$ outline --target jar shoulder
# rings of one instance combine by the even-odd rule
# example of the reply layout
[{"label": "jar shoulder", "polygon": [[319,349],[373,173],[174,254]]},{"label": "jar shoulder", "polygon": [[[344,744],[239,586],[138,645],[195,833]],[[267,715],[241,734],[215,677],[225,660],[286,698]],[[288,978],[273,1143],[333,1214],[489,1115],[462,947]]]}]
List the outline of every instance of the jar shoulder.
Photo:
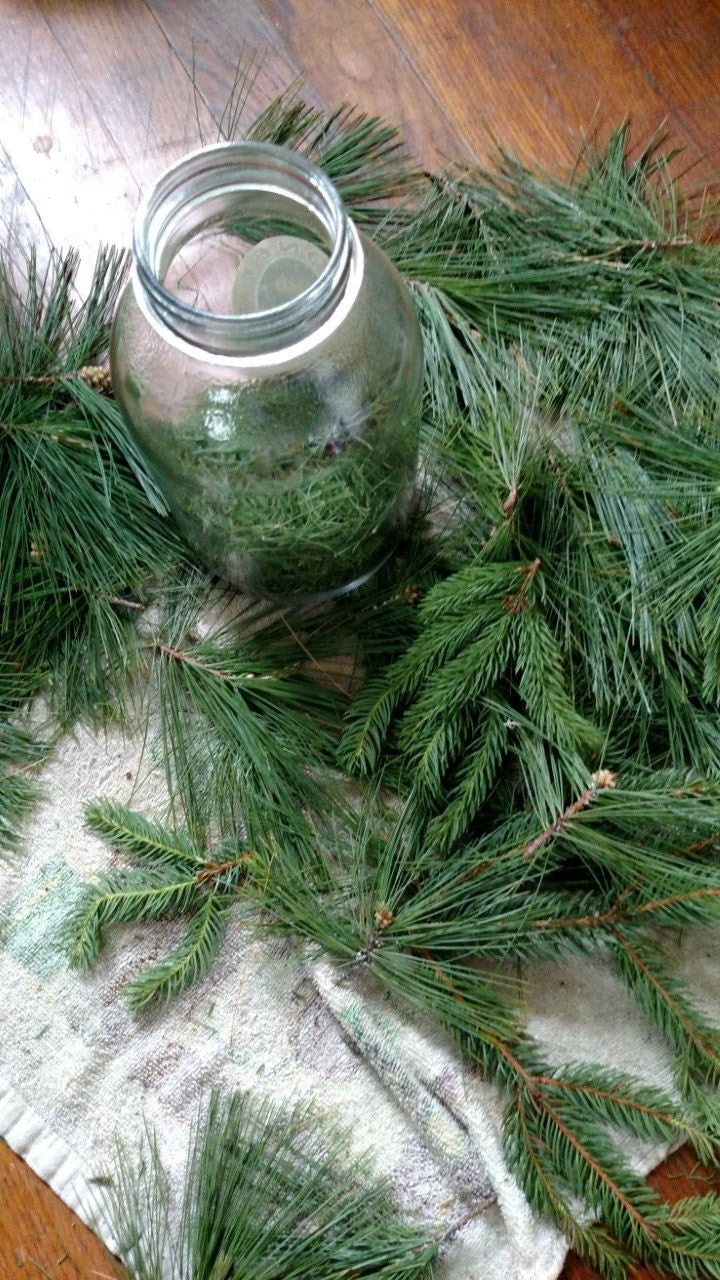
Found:
[{"label": "jar shoulder", "polygon": [[406,286],[388,257],[363,233],[358,234],[363,257],[361,282],[352,306],[336,326],[296,350],[292,346],[278,351],[265,358],[245,358],[241,352],[230,359],[219,358],[199,345],[192,347],[149,316],[145,308],[140,306],[132,279],[126,284],[117,307],[111,342],[111,365],[119,376],[129,364],[150,378],[172,369],[190,382],[255,380],[291,375],[320,363],[340,367],[369,359],[375,365],[395,365],[399,356],[404,363],[416,364],[420,358],[421,338],[418,320]]}]

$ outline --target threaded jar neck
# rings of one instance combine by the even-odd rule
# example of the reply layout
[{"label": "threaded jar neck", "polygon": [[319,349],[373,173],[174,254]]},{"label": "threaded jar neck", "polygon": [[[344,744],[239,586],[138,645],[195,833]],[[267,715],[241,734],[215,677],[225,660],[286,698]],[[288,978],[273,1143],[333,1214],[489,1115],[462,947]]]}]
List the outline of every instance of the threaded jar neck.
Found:
[{"label": "threaded jar neck", "polygon": [[[230,142],[213,145],[184,157],[162,175],[140,206],[135,224],[133,241],[134,285],[138,300],[149,319],[191,345],[220,356],[249,357],[280,351],[308,339],[328,321],[340,305],[363,252],[356,231],[348,218],[336,189],[322,172],[297,153],[270,143]],[[168,272],[193,242],[203,235],[243,235],[253,244],[275,229],[302,238],[323,249],[327,263],[309,287],[277,307],[238,314],[225,310],[205,309],[201,300],[188,301],[168,287]]]}]

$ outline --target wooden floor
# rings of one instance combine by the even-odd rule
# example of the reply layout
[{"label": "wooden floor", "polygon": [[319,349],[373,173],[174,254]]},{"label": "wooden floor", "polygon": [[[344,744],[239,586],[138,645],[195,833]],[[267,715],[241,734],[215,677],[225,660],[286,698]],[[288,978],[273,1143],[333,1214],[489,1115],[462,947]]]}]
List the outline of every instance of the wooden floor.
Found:
[{"label": "wooden floor", "polygon": [[[0,0],[0,214],[17,237],[38,236],[44,228],[53,241],[92,251],[100,239],[126,242],[139,194],[170,160],[215,135],[240,55],[252,47],[265,54],[247,104],[251,113],[300,72],[308,79],[308,97],[328,106],[346,98],[402,124],[413,148],[427,165],[449,158],[486,159],[498,143],[550,168],[571,163],[586,132],[631,118],[640,139],[664,124],[672,142],[685,148],[697,182],[720,174],[720,4],[713,0],[285,0]],[[107,1253],[21,1162],[0,1144],[0,1277],[88,1280],[112,1274]],[[653,1178],[673,1200],[697,1188],[701,1176],[688,1152],[678,1153]],[[594,1274],[571,1257],[563,1275],[570,1280]]]}]

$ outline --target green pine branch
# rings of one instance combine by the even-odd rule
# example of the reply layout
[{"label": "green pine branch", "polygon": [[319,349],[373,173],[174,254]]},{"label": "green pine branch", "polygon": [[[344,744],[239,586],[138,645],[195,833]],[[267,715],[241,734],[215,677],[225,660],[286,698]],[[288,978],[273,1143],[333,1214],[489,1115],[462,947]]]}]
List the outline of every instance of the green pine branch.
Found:
[{"label": "green pine branch", "polygon": [[[613,132],[603,147],[591,142],[568,179],[529,169],[503,152],[492,169],[472,169],[435,177],[432,190],[413,223],[393,231],[383,242],[401,271],[412,280],[434,289],[482,332],[498,333],[506,342],[529,342],[557,355],[564,369],[563,386],[595,394],[596,386],[638,385],[671,407],[716,389],[714,332],[718,323],[713,301],[718,250],[697,242],[702,232],[701,211],[680,194],[668,171],[672,156],[659,135],[634,157],[630,153],[629,129],[625,125]],[[583,366],[576,358],[578,334],[585,338],[586,359]],[[681,293],[688,309],[676,307]]]},{"label": "green pine branch", "polygon": [[0,719],[0,854],[16,852],[20,844],[23,821],[39,799],[41,792],[35,777],[36,769],[46,760],[51,745],[40,740],[26,729],[22,728]]},{"label": "green pine branch", "polygon": [[192,910],[185,935],[179,946],[158,963],[145,969],[141,974],[126,985],[125,992],[129,1008],[136,1011],[154,1002],[166,1002],[182,992],[208,973],[219,952],[227,926],[228,910],[233,895],[206,892]]},{"label": "green pine branch", "polygon": [[2,696],[12,703],[49,684],[53,719],[65,727],[81,716],[97,722],[124,709],[130,672],[138,663],[133,611],[124,601],[145,599],[147,579],[166,571],[181,555],[180,542],[160,513],[165,508],[115,404],[85,380],[96,372],[86,364],[99,358],[106,346],[110,319],[123,278],[124,258],[119,253],[101,252],[85,302],[75,301],[77,254],[55,255],[42,275],[31,252],[25,262],[0,261],[0,466],[4,475],[0,503],[0,668],[13,671],[16,684],[3,680]]},{"label": "green pine branch", "polygon": [[[720,1201],[717,1197],[692,1197],[678,1214],[633,1171],[611,1137],[613,1129],[651,1140],[671,1141],[680,1134],[699,1144],[698,1149],[717,1161],[717,1143],[708,1139],[707,1132],[668,1095],[619,1074],[588,1065],[553,1071],[540,1061],[531,1047],[495,1044],[493,1055],[484,1054],[484,1066],[510,1089],[504,1129],[506,1156],[531,1204],[540,1212],[551,1212],[578,1250],[608,1277],[623,1276],[634,1260],[649,1262],[663,1274],[715,1276],[720,1260],[717,1247]],[[587,1220],[568,1207],[579,1200],[589,1214],[603,1218],[603,1228],[588,1230]],[[691,1226],[694,1219],[704,1222],[707,1232],[699,1248]]]},{"label": "green pine branch", "polygon": [[315,677],[317,664],[288,617],[278,620],[275,612],[251,603],[201,636],[203,612],[212,604],[212,595],[202,588],[197,596],[173,597],[149,643],[160,721],[158,749],[170,789],[186,821],[197,834],[218,831],[230,835],[244,828],[252,842],[254,826],[305,833],[306,812],[327,813],[333,804],[333,789],[327,775],[337,736],[340,708],[347,704],[348,692],[331,674],[323,685]]},{"label": "green pine branch", "polygon": [[[717,435],[712,425],[719,397],[714,338],[704,322],[718,285],[718,250],[699,242],[702,226],[671,184],[659,141],[630,159],[626,129],[612,136],[603,153],[588,151],[569,182],[550,179],[504,158],[496,172],[475,171],[439,181],[413,224],[391,234],[385,244],[413,284],[425,335],[429,405],[436,427],[429,441],[430,460],[457,495],[463,519],[456,522],[457,570],[426,604],[421,636],[398,662],[374,678],[353,706],[341,757],[344,766],[374,769],[389,755],[413,776],[430,765],[426,798],[448,840],[457,839],[495,795],[494,785],[510,772],[545,814],[578,786],[577,762],[589,757],[577,741],[571,757],[547,731],[554,701],[556,730],[588,720],[600,736],[616,735],[618,758],[632,756],[653,766],[716,770],[718,746],[713,700],[717,647],[711,557],[717,529]],[[441,609],[455,579],[460,593],[477,566],[504,560],[542,565],[542,608],[531,611],[520,633],[537,675],[524,678],[524,693],[538,692],[534,717],[502,689],[478,703],[474,629],[487,614],[487,601],[469,598],[455,625],[463,643],[442,689],[456,695],[426,737],[421,732],[444,674],[423,664],[433,640],[441,654],[446,624]],[[509,705],[506,721],[518,722],[511,752],[502,751],[498,708]],[[672,340],[679,290],[693,317]],[[563,672],[563,702],[551,698],[551,671]],[[544,682],[539,642],[542,629],[547,678]],[[444,771],[456,751],[458,771]]]},{"label": "green pine branch", "polygon": [[223,1098],[215,1090],[192,1138],[180,1208],[180,1229],[171,1226],[172,1203],[156,1140],[150,1134],[139,1157],[131,1157],[121,1147],[111,1189],[114,1221],[124,1261],[138,1280],[187,1280],[202,1276],[218,1280],[299,1280],[310,1275],[321,1280],[342,1280],[346,1277],[386,1280],[431,1280],[441,1241],[437,1232],[419,1225],[407,1225],[396,1208],[388,1184],[373,1174],[366,1158],[347,1159],[347,1137],[305,1106],[286,1109],[239,1094]]},{"label": "green pine branch", "polygon": [[[717,923],[720,510],[718,249],[703,242],[695,208],[675,190],[659,140],[631,156],[626,128],[586,152],[570,179],[549,178],[503,156],[494,170],[457,171],[419,183],[386,124],[345,107],[321,114],[292,93],[274,102],[248,135],[297,146],[325,169],[407,278],[422,324],[427,370],[423,463],[438,509],[413,529],[405,563],[423,566],[410,610],[386,579],[328,616],[271,618],[254,606],[206,626],[201,617],[219,598],[182,568],[184,552],[118,413],[82,372],[101,352],[123,264],[106,254],[83,306],[73,300],[75,257],[55,258],[44,277],[31,254],[22,277],[0,269],[0,706],[7,717],[38,689],[49,687],[55,722],[120,715],[149,679],[161,712],[156,754],[170,785],[180,835],[106,803],[89,807],[89,824],[129,860],[89,885],[73,924],[73,964],[94,964],[108,927],[166,916],[186,917],[186,934],[174,951],[129,985],[134,1008],[176,994],[211,966],[240,887],[265,922],[443,1023],[470,1061],[505,1092],[507,1155],[534,1208],[552,1215],[573,1242],[608,1275],[621,1275],[633,1257],[690,1277],[719,1275],[717,1202],[698,1197],[670,1210],[634,1174],[614,1141],[614,1131],[665,1143],[687,1134],[706,1159],[717,1153],[718,1032],[697,1010],[661,953],[662,929]],[[612,957],[622,978],[675,1052],[680,1102],[593,1065],[556,1069],[539,1061],[498,961],[552,959],[575,949]],[[355,1274],[427,1275],[394,1218],[375,1253],[328,1253],[316,1233],[312,1219],[238,1219],[244,1265],[256,1274],[336,1274],[341,1257]],[[8,731],[0,792],[0,823],[11,836],[29,801],[23,765],[34,760],[29,742]],[[357,819],[332,777],[336,762],[370,780],[370,818]],[[401,819],[393,825],[371,789],[385,782],[406,799]],[[232,1274],[225,1236],[212,1255],[210,1275]],[[237,130],[247,78],[220,128]],[[251,1147],[266,1168],[262,1124]],[[151,1244],[152,1274],[160,1275],[159,1246]],[[349,706],[346,728],[338,753],[339,716]],[[350,682],[338,673],[349,654],[354,664]]]},{"label": "green pine branch", "polygon": [[126,985],[125,995],[131,1008],[138,1010],[155,1001],[165,1001],[178,994],[208,972],[220,948],[230,909],[236,900],[251,854],[229,845],[219,846],[211,858],[202,846],[184,831],[173,833],[112,801],[102,800],[87,805],[85,816],[88,827],[117,849],[122,851],[140,866],[119,868],[99,876],[86,887],[66,925],[70,941],[69,960],[72,968],[88,970],[98,959],[107,929],[130,923],[187,917],[187,930],[180,944],[162,960],[143,971]]},{"label": "green pine branch", "polygon": [[[691,1251],[683,1224],[634,1172],[607,1131],[614,1129],[658,1144],[690,1139],[702,1159],[715,1162],[720,1156],[711,1096],[704,1092],[705,1107],[697,1105],[700,1087],[716,1083],[707,1065],[694,1072],[695,1094],[686,1088],[682,1103],[654,1087],[591,1063],[551,1069],[523,1033],[520,1013],[483,962],[514,956],[558,955],[567,945],[605,950],[608,941],[627,931],[648,953],[646,914],[654,930],[659,919],[674,922],[681,903],[650,898],[668,874],[661,841],[653,879],[650,853],[663,830],[669,843],[683,813],[687,832],[705,831],[705,847],[688,850],[689,871],[703,876],[713,854],[718,813],[711,796],[688,788],[685,793],[653,797],[657,825],[646,832],[648,858],[644,861],[630,813],[651,804],[647,792],[623,793],[606,776],[544,829],[526,815],[523,830],[515,819],[479,844],[440,863],[407,832],[407,814],[381,835],[362,825],[354,852],[347,854],[344,841],[317,875],[278,846],[260,847],[249,871],[248,888],[271,926],[308,942],[334,957],[349,978],[355,968],[363,968],[390,994],[441,1020],[465,1054],[509,1096],[505,1128],[508,1158],[535,1209],[553,1215],[576,1246],[609,1276],[624,1274],[632,1259],[645,1259],[664,1272],[671,1264],[683,1274],[711,1275],[719,1259],[708,1241],[701,1257]],[[584,898],[566,888],[550,893],[549,884],[580,846],[586,859],[594,835],[606,862],[607,828],[611,828],[615,885],[587,891]],[[663,1029],[686,1046],[689,1031],[709,1051],[716,1033],[702,1024],[675,982],[672,988],[675,1024]],[[693,913],[702,907],[707,921],[717,918],[717,878],[692,892]],[[579,1199],[586,1213],[602,1215],[604,1228],[590,1227],[570,1205]],[[626,870],[622,893],[616,888],[632,854],[636,855],[635,871]],[[560,944],[549,936],[554,927],[567,935]],[[588,908],[604,901],[604,910],[593,917]],[[563,922],[562,911],[572,905],[577,913]],[[718,1206],[706,1209],[715,1224]]]},{"label": "green pine branch", "polygon": [[591,747],[601,747],[601,735],[578,711],[564,682],[561,652],[535,596],[534,580],[542,572],[540,562],[489,562],[481,555],[470,565],[431,589],[418,608],[423,632],[395,664],[362,691],[347,714],[348,729],[340,749],[341,763],[368,771],[377,765],[379,743],[389,732],[393,710],[400,716],[395,735],[405,768],[430,812],[440,816],[432,831],[436,838],[446,831],[455,839],[464,834],[510,761],[518,759],[527,789],[540,813],[548,816],[557,810],[567,790],[577,790],[589,771],[585,763]]},{"label": "green pine branch", "polygon": [[394,208],[391,202],[413,196],[425,185],[422,174],[409,157],[399,130],[382,119],[345,103],[326,111],[314,109],[297,97],[302,85],[298,82],[276,98],[254,121],[245,134],[248,140],[269,142],[298,150],[321,169],[334,184],[351,216],[360,224],[381,225],[404,220],[401,210]]},{"label": "green pine branch", "polygon": [[[697,1009],[681,981],[669,968],[667,961],[650,938],[632,936],[632,931],[619,927],[611,930],[615,965],[620,976],[637,1001],[644,1014],[660,1031],[669,1043],[675,1058],[676,1078],[681,1088],[691,1100],[700,1100],[700,1090],[716,1089],[720,1081],[720,1031]],[[712,1109],[714,1130],[719,1133],[720,1105],[715,1096]],[[706,1094],[703,1110],[706,1122],[710,1117],[710,1095]]]}]

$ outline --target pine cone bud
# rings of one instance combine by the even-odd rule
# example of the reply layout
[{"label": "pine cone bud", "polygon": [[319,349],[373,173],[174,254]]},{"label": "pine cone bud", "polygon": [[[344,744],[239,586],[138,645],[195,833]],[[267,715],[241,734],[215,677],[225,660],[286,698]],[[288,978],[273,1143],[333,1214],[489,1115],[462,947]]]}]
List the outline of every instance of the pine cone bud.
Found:
[{"label": "pine cone bud", "polygon": [[394,921],[394,916],[384,903],[379,903],[376,907],[374,913],[374,918],[377,929],[382,930],[386,929]]},{"label": "pine cone bud", "polygon": [[112,390],[111,374],[108,367],[97,365],[87,365],[80,369],[78,376],[89,386],[93,389],[104,394],[110,394]]},{"label": "pine cone bud", "polygon": [[618,780],[618,775],[607,769],[602,769],[595,772],[591,775],[592,782],[596,789],[613,789],[617,786]]}]

